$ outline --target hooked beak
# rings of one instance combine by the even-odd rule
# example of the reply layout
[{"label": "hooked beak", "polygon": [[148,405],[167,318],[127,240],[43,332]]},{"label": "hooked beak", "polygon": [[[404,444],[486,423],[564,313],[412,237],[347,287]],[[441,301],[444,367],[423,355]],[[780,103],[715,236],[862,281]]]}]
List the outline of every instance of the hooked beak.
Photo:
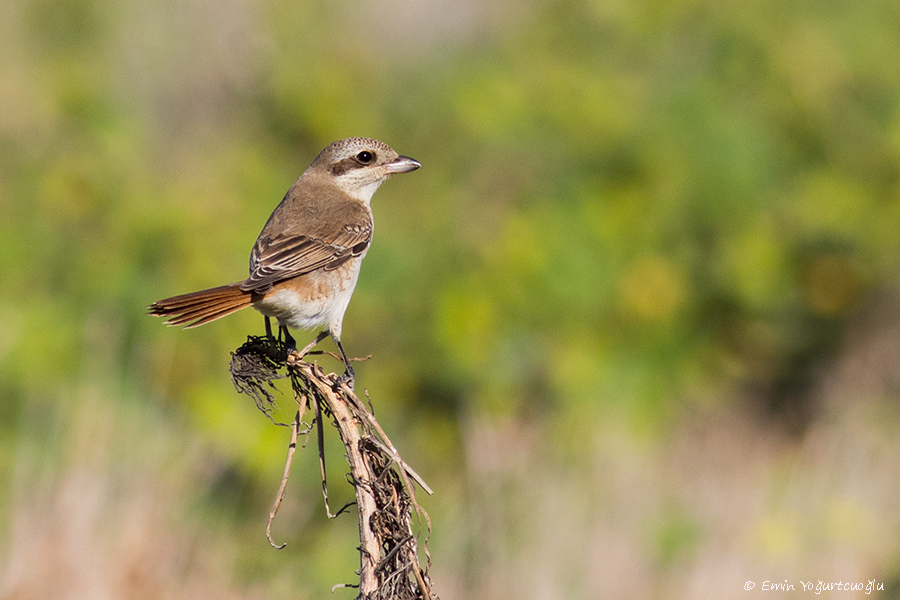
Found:
[{"label": "hooked beak", "polygon": [[415,170],[421,167],[421,164],[417,161],[409,157],[403,156],[399,156],[398,158],[384,165],[385,171],[389,174],[407,173]]}]

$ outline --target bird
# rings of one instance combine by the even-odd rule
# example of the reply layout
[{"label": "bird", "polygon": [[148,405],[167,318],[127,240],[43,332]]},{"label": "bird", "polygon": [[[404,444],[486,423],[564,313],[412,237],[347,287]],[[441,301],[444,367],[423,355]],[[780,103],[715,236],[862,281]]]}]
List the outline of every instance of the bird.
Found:
[{"label": "bird", "polygon": [[411,172],[421,167],[419,161],[400,155],[385,143],[372,138],[354,137],[336,141],[325,147],[289,189],[264,226],[251,251],[248,277],[242,281],[159,300],[147,306],[150,315],[166,318],[166,325],[191,328],[206,324],[251,306],[264,315],[267,335],[272,338],[270,318],[276,319],[288,349],[296,350],[296,343],[288,329],[324,328],[300,353],[301,357],[329,335],[337,346],[346,369],[339,379],[352,388],[355,375],[341,342],[343,318],[358,280],[361,264],[372,242],[374,221],[370,205],[373,194],[391,175]]}]

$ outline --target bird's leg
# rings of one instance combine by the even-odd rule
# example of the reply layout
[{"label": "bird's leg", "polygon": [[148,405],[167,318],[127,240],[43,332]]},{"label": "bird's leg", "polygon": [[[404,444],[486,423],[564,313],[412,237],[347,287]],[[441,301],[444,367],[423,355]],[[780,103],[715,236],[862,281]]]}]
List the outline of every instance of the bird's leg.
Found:
[{"label": "bird's leg", "polygon": [[301,357],[305,355],[315,346],[323,340],[329,335],[327,330],[319,333],[315,339],[304,347],[302,351],[298,352]]},{"label": "bird's leg", "polygon": [[264,316],[265,327],[266,335],[267,339],[271,342],[276,341],[272,333],[271,322],[270,317]]},{"label": "bird's leg", "polygon": [[266,339],[268,343],[269,349],[269,353],[274,357],[278,355],[279,353],[278,341],[273,334],[271,325],[270,316],[264,316],[265,329],[265,333]]},{"label": "bird's leg", "polygon": [[290,353],[291,350],[296,350],[296,341],[291,335],[286,327],[282,325],[279,325],[279,334],[281,338],[283,336],[284,343]]},{"label": "bird's leg", "polygon": [[345,372],[338,379],[338,383],[347,383],[348,387],[352,390],[354,386],[355,374],[351,366],[348,358],[339,339],[333,338],[340,352],[346,368]]}]

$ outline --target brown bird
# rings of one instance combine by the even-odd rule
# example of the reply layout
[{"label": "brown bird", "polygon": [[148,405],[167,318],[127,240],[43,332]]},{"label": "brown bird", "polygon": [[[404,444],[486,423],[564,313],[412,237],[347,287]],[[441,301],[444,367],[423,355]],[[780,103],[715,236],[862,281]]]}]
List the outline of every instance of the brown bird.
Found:
[{"label": "brown bird", "polygon": [[342,320],[357,282],[360,266],[372,240],[373,222],[370,201],[377,188],[393,174],[412,172],[422,166],[416,160],[398,154],[383,142],[368,138],[348,138],[328,145],[293,185],[271,215],[255,243],[250,256],[250,276],[243,281],[161,300],[148,306],[149,314],[168,318],[165,324],[190,328],[200,326],[250,306],[265,315],[267,334],[271,335],[269,317],[276,317],[288,347],[297,348],[288,330],[327,327],[299,353],[304,354],[330,334],[336,344],[347,368],[341,379],[352,386],[354,373],[341,343]]}]

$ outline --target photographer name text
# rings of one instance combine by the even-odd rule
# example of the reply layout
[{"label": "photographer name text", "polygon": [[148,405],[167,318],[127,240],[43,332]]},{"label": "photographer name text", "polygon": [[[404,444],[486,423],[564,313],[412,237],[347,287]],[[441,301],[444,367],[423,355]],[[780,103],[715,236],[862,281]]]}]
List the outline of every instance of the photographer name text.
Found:
[{"label": "photographer name text", "polygon": [[[884,591],[884,583],[873,579],[865,582],[842,581],[800,580],[796,584],[788,581],[778,582],[766,580],[761,583],[759,589],[763,591],[804,591],[818,594],[835,591],[853,591],[868,594],[878,591]],[[745,590],[752,590],[758,586],[755,581],[747,581],[744,585]]]}]

